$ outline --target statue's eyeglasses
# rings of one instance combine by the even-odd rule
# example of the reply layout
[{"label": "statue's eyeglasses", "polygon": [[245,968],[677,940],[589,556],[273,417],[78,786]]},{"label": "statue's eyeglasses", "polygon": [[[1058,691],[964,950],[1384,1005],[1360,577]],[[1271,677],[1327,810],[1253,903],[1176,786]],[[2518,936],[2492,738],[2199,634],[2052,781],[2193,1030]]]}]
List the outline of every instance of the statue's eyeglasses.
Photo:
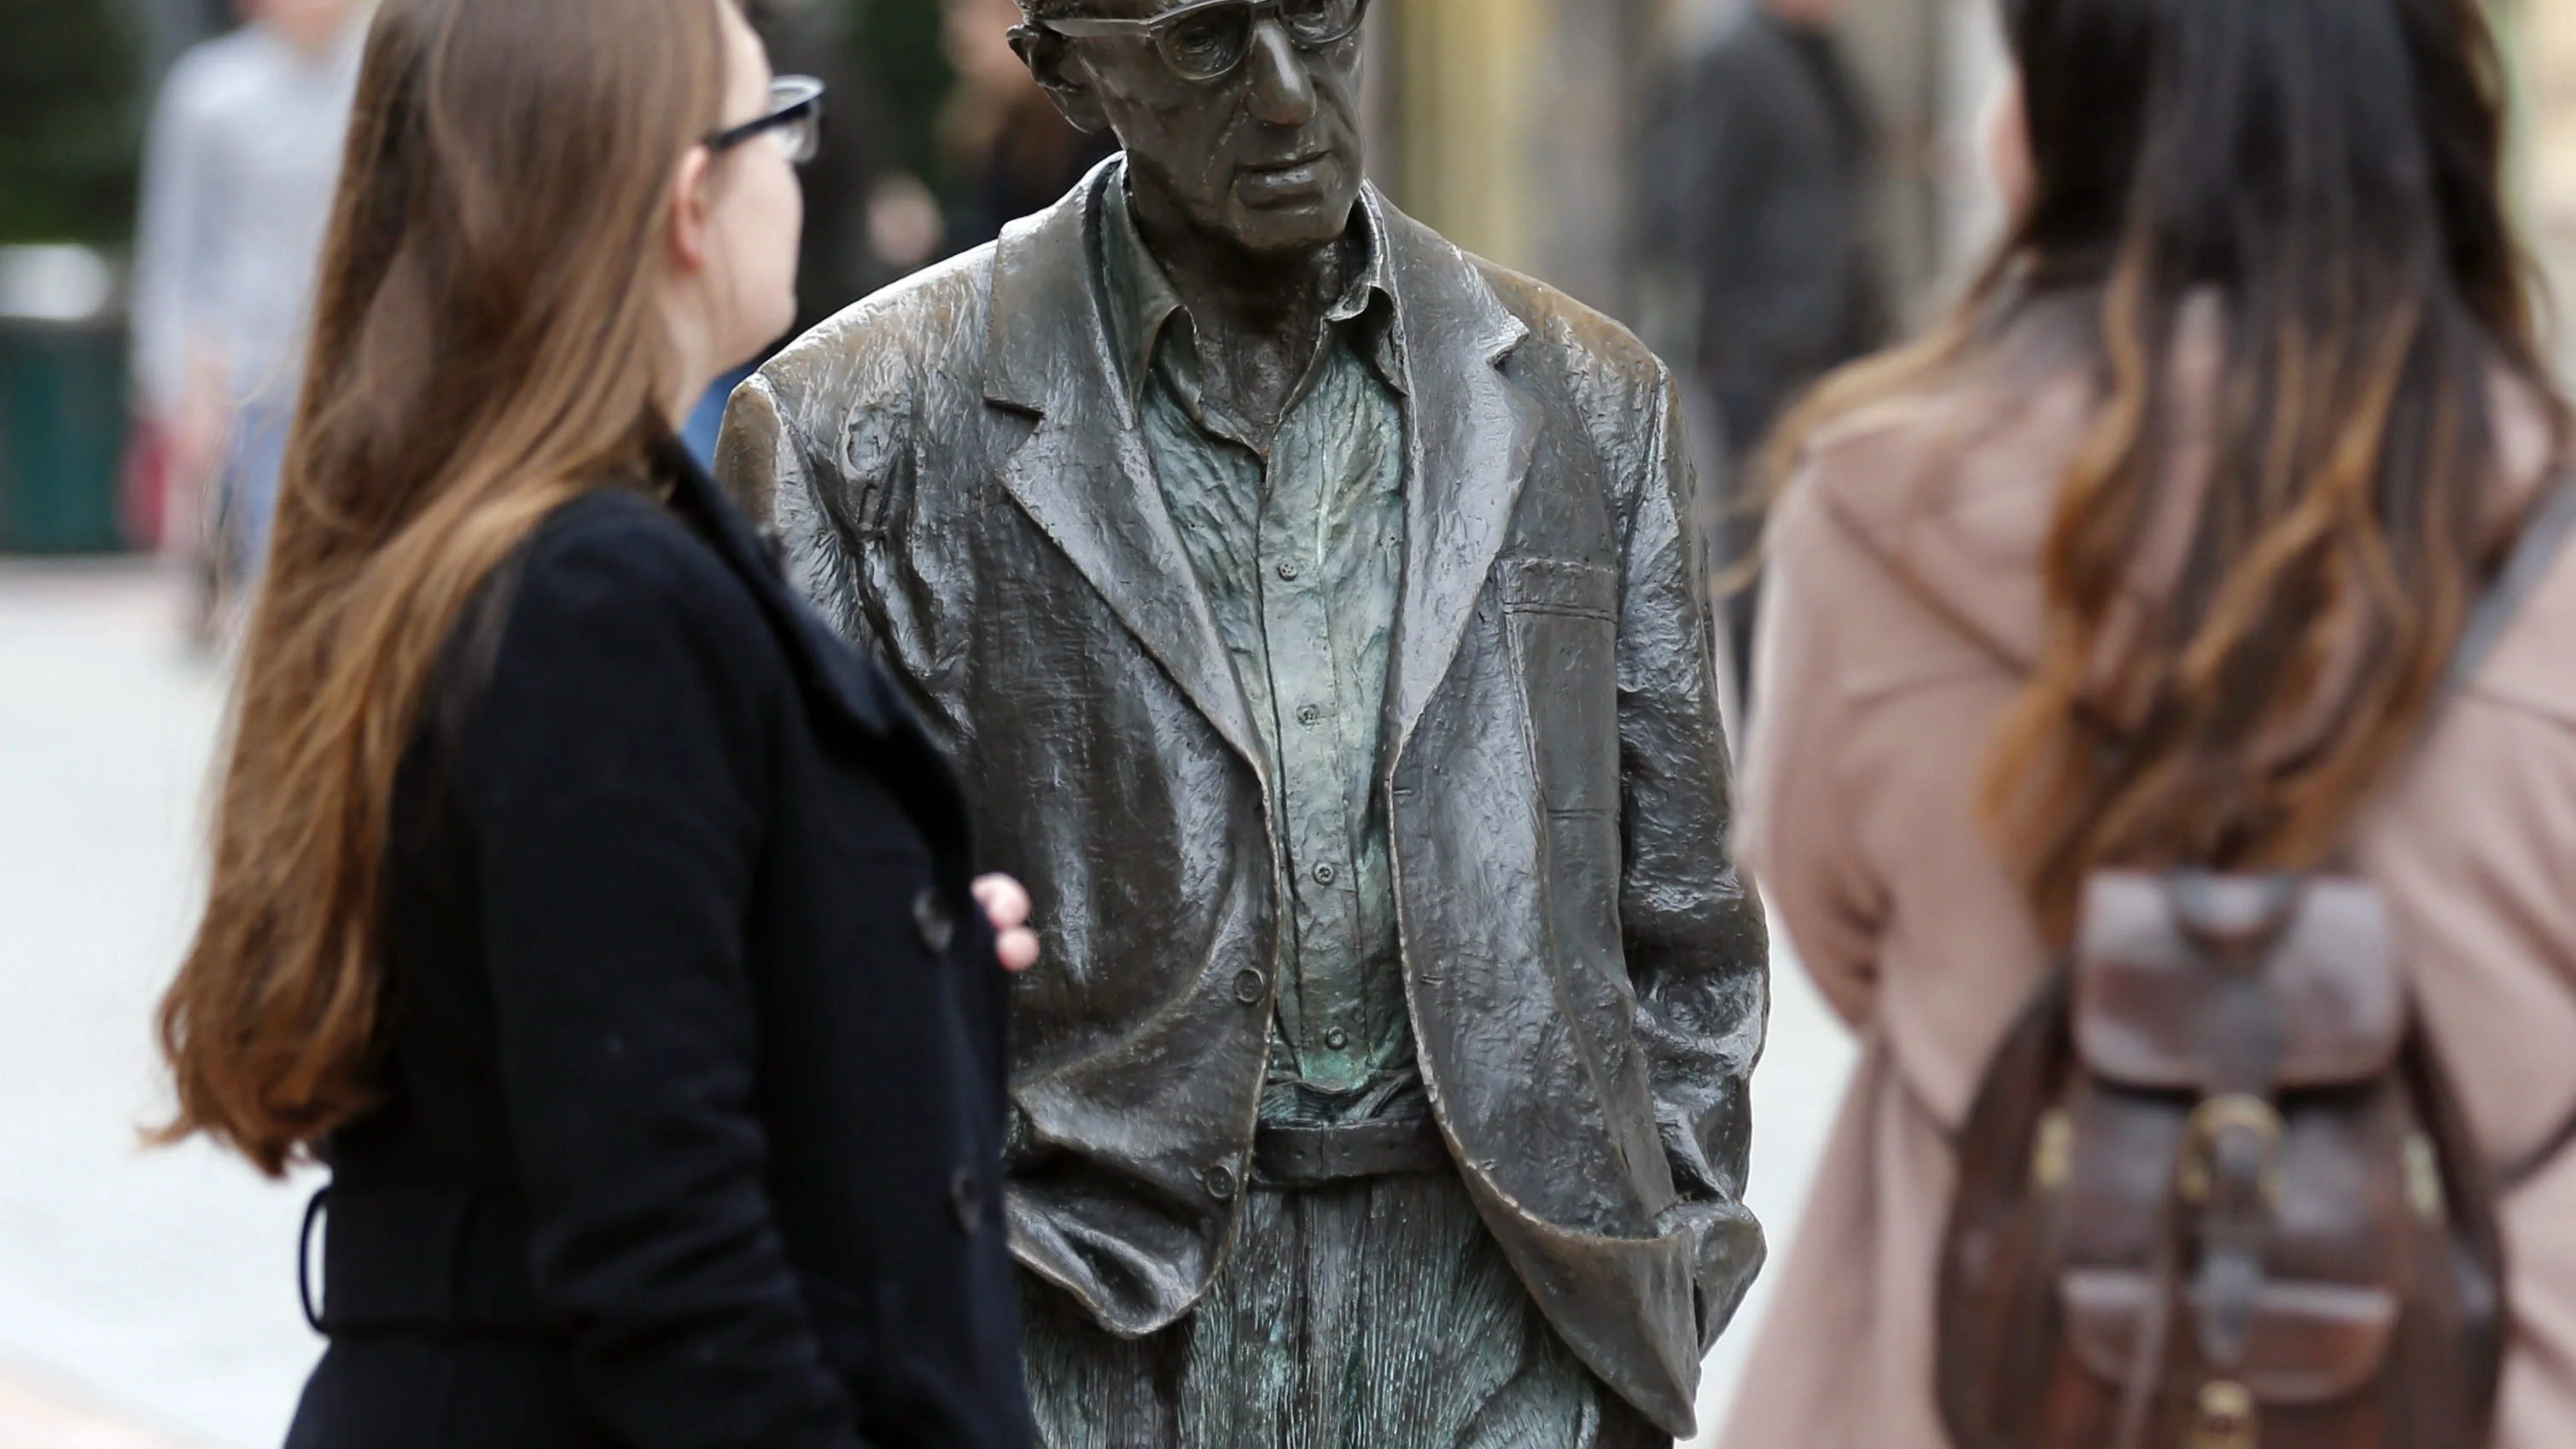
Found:
[{"label": "statue's eyeglasses", "polygon": [[1357,32],[1364,20],[1369,0],[1196,0],[1147,19],[1051,17],[1031,22],[1030,30],[1072,38],[1143,38],[1152,42],[1167,65],[1184,79],[1199,82],[1218,80],[1241,66],[1249,55],[1260,20],[1274,15],[1295,44],[1316,51],[1340,43]]},{"label": "statue's eyeglasses", "polygon": [[772,135],[790,163],[801,165],[813,158],[819,149],[824,82],[809,76],[783,75],[772,80],[769,112],[741,125],[706,136],[703,144],[719,155],[762,135]]}]

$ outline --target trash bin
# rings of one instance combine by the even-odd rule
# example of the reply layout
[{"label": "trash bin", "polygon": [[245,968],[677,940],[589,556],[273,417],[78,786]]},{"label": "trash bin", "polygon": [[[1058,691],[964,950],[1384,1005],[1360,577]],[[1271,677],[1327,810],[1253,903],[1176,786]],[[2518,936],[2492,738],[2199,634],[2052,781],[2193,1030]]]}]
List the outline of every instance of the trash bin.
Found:
[{"label": "trash bin", "polygon": [[[88,307],[63,306],[63,288],[47,288],[38,305],[28,305],[24,285],[0,286],[0,552],[55,554],[116,551],[126,545],[120,524],[119,489],[127,426],[126,329],[122,316],[93,299]],[[0,282],[27,274],[32,254],[70,252],[69,248],[2,248]]]}]

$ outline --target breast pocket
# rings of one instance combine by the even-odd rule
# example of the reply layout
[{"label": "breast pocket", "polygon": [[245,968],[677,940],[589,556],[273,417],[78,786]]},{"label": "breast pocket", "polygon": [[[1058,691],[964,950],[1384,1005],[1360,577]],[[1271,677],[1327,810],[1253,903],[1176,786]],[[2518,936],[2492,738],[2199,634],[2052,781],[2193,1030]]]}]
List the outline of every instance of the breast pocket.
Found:
[{"label": "breast pocket", "polygon": [[1551,813],[1615,813],[1620,802],[1616,648],[1616,576],[1609,567],[1572,560],[1514,559],[1504,561],[1498,578],[1513,651],[1525,696],[1530,738],[1542,801]]}]

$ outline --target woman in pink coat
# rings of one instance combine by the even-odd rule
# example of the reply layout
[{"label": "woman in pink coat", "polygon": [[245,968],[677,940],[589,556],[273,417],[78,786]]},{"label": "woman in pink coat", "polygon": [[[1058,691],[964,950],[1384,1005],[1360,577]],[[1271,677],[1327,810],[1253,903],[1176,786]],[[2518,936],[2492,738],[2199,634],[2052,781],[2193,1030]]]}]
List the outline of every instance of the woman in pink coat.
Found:
[{"label": "woman in pink coat", "polygon": [[[2077,884],[2097,866],[2314,867],[2346,850],[2390,903],[2421,1004],[2483,1148],[2501,1169],[2553,1142],[2576,1112],[2576,551],[2561,556],[2459,699],[2434,703],[2463,621],[2566,452],[2566,419],[2538,360],[2520,257],[2500,200],[2500,69],[2478,4],[2453,0],[2005,0],[2023,102],[2012,111],[2018,222],[2002,258],[1942,334],[1831,382],[1789,427],[1747,768],[1743,852],[1814,978],[1866,1047],[1722,1444],[1728,1449],[1947,1449],[1933,1385],[1936,1262],[1955,1172],[1950,1142],[1993,1050],[2067,938]],[[2576,1152],[2564,1153],[2502,1200],[2516,1319],[2496,1443],[2510,1449],[2576,1445]]]}]

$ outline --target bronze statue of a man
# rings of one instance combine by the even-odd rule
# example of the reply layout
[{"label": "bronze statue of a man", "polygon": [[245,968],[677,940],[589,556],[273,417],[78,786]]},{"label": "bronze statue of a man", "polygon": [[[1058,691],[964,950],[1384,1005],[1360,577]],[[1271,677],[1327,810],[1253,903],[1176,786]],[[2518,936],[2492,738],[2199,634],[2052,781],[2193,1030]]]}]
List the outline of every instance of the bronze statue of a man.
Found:
[{"label": "bronze statue of a man", "polygon": [[1396,211],[1363,180],[1358,108],[1363,0],[1026,0],[1017,49],[1076,125],[1112,128],[1126,149],[1052,211],[817,328],[736,395],[720,465],[755,508],[773,506],[800,582],[840,626],[885,658],[964,763],[990,864],[1027,882],[1048,936],[1047,962],[1015,986],[1009,1230],[1027,1277],[1025,1348],[1042,1443],[1072,1449],[1470,1449],[1661,1444],[1690,1431],[1699,1363],[1763,1256],[1741,1193],[1768,981],[1762,920],[1725,854],[1730,812],[1703,583],[1683,528],[1689,469],[1669,376],[1624,330],[1541,285],[1468,256]]}]

